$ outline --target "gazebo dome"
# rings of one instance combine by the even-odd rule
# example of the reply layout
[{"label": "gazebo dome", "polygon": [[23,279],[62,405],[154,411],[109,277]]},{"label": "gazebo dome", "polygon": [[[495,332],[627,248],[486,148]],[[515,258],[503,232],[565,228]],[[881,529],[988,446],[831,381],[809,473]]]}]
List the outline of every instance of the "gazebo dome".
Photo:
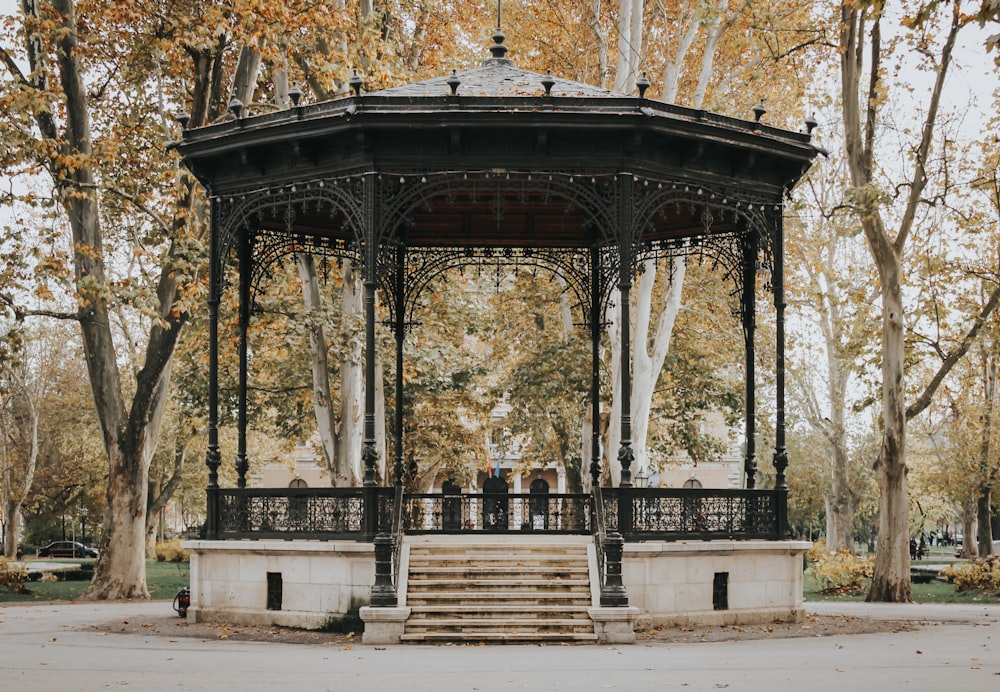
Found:
[{"label": "gazebo dome", "polygon": [[477,68],[373,92],[373,96],[393,96],[426,97],[451,95],[454,84],[456,95],[472,97],[494,97],[498,98],[551,96],[557,97],[627,98],[627,95],[583,83],[559,78],[550,74],[542,74],[518,68],[514,61],[505,57],[507,49],[502,43],[504,36],[498,31],[494,36],[495,43],[491,48],[492,55]]},{"label": "gazebo dome", "polygon": [[[689,199],[692,204],[659,207],[640,221],[644,241],[669,241],[711,230],[729,232],[739,206],[779,202],[809,166],[816,152],[809,135],[766,126],[757,119],[748,121],[677,106],[521,69],[506,56],[500,33],[481,67],[367,93],[355,79],[353,95],[254,116],[237,111],[227,122],[186,131],[179,147],[186,164],[214,195],[225,197],[342,181],[369,173],[422,184],[423,190],[407,209],[396,209],[405,224],[408,245],[522,247],[529,244],[557,247],[588,247],[600,241],[597,226],[606,225],[584,200],[593,196],[571,185],[589,179],[596,188],[625,172],[642,185],[668,186],[670,200]],[[255,212],[263,228],[299,231],[337,241],[352,241],[359,233],[342,211],[299,209],[290,225],[286,214],[272,204]],[[497,187],[497,174],[514,181],[501,192],[504,224],[498,223],[498,211],[481,202],[484,187]],[[456,173],[479,184],[455,185]]]}]

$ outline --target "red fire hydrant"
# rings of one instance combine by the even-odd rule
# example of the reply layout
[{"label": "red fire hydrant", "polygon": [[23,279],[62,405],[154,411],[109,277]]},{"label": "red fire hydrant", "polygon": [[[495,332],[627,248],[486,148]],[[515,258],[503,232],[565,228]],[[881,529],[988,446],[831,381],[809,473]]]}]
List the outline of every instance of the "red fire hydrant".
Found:
[{"label": "red fire hydrant", "polygon": [[180,617],[186,617],[187,611],[190,605],[190,592],[188,588],[184,587],[176,594],[173,604],[173,608]]}]

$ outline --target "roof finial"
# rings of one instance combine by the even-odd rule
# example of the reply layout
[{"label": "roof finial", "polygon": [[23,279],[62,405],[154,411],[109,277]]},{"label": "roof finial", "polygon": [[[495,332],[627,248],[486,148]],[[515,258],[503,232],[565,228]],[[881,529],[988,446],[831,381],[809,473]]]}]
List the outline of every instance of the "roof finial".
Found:
[{"label": "roof finial", "polygon": [[488,48],[492,57],[483,62],[483,66],[494,65],[507,65],[514,64],[505,57],[509,49],[503,43],[506,38],[501,28],[502,18],[502,0],[497,0],[497,27],[493,35],[494,44]]}]

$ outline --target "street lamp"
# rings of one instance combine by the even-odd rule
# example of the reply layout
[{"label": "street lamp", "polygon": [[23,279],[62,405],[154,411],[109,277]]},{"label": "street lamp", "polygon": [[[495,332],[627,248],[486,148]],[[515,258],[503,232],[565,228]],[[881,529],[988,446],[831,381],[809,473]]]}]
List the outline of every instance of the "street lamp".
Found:
[{"label": "street lamp", "polygon": [[88,515],[88,509],[85,507],[81,507],[79,511],[80,516],[81,520],[81,537],[80,542],[86,544],[86,519]]},{"label": "street lamp", "polygon": [[644,468],[640,468],[636,474],[633,479],[633,486],[640,489],[648,487],[649,478]]}]

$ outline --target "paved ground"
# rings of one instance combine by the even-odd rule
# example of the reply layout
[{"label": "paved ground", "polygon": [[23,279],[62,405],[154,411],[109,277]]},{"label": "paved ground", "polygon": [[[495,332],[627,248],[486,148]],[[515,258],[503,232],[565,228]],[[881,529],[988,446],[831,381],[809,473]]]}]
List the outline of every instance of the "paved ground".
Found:
[{"label": "paved ground", "polygon": [[[823,614],[921,622],[918,630],[874,634],[681,644],[648,640],[632,646],[390,646],[289,644],[163,636],[144,632],[143,621],[162,617],[169,602],[128,604],[0,605],[0,680],[4,690],[21,691],[132,689],[141,690],[303,690],[439,692],[513,690],[710,690],[769,691],[832,690],[855,692],[866,690],[1000,690],[1000,606],[903,606],[831,603],[809,604],[809,610]],[[128,627],[129,634],[108,631]]]}]

